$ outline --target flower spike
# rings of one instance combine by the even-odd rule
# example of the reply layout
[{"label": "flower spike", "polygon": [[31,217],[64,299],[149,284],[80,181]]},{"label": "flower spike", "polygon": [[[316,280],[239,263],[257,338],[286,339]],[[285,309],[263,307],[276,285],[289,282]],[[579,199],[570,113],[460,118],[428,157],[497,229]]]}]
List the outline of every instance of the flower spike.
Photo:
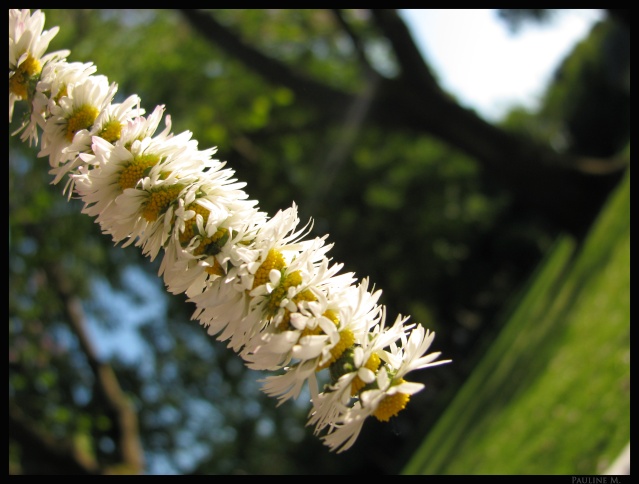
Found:
[{"label": "flower spike", "polygon": [[[137,94],[120,103],[112,103],[118,86],[97,73],[94,64],[68,63],[69,50],[44,54],[59,27],[44,31],[45,16],[41,11],[9,10],[9,119],[11,123],[15,102],[27,102],[29,115],[15,134],[22,131],[21,140],[40,145],[39,157],[48,157],[54,184],[65,180],[65,193],[81,198],[84,213],[92,217],[115,243],[138,246],[150,260],[161,257],[160,274],[171,294],[185,293],[196,308],[191,317],[240,356],[249,368],[272,373],[262,380],[264,392],[281,402],[298,397],[306,384],[312,397],[308,423],[331,450],[341,452],[353,446],[368,416],[387,421],[401,411],[423,385],[405,380],[410,372],[447,363],[438,352],[426,354],[435,334],[399,315],[391,326],[386,324],[386,307],[377,304],[382,292],[370,286],[368,280],[357,281],[352,273],[340,273],[343,266],[327,257],[332,245],[325,243],[328,236],[309,238],[313,221],[300,225],[296,204],[269,217],[248,196],[230,168],[213,157],[216,148],[200,150],[190,131],[174,135],[164,106],[158,106],[146,117]],[[157,131],[163,117],[165,129]]]}]

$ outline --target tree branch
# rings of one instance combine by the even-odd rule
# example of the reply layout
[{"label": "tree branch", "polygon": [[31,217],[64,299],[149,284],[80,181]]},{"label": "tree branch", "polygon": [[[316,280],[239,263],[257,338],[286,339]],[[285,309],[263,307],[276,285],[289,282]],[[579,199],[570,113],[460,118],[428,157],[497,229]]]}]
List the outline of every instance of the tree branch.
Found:
[{"label": "tree branch", "polygon": [[395,10],[383,9],[372,9],[371,12],[378,27],[390,42],[401,69],[401,77],[408,83],[413,85],[421,91],[427,89],[437,93],[441,94],[441,89],[438,82],[425,61],[410,32],[406,25]]},{"label": "tree branch", "polygon": [[43,428],[30,420],[18,406],[10,398],[9,403],[9,437],[19,442],[41,461],[46,462],[55,467],[62,470],[64,474],[77,474],[84,475],[99,474],[99,470],[96,462],[77,448],[70,439],[57,439],[45,432]]},{"label": "tree branch", "polygon": [[338,23],[350,39],[353,45],[356,55],[359,60],[363,70],[365,72],[372,77],[381,76],[373,67],[369,60],[364,47],[359,36],[352,29],[344,17],[340,9],[330,9]]},{"label": "tree branch", "polygon": [[[399,79],[381,79],[375,98],[371,100],[366,121],[391,130],[399,130],[432,135],[470,155],[480,163],[490,177],[501,182],[515,197],[537,210],[567,230],[580,233],[589,225],[609,191],[621,178],[628,164],[626,159],[611,160],[580,157],[556,152],[549,147],[540,145],[488,123],[474,112],[461,106],[440,88],[416,46],[406,26],[396,12],[387,10],[374,10],[373,15],[379,27],[391,43],[403,71]],[[356,95],[343,92],[296,73],[286,65],[261,53],[243,42],[228,29],[220,25],[209,12],[182,10],[184,15],[200,33],[270,82],[290,88],[299,99],[324,112],[341,113],[345,106],[356,105]]]},{"label": "tree branch", "polygon": [[[112,367],[100,360],[86,329],[86,320],[80,300],[74,295],[69,281],[60,264],[46,266],[47,277],[53,282],[66,310],[71,327],[77,336],[81,347],[95,376],[98,389],[104,399],[104,403],[115,416],[119,432],[119,450],[122,463],[117,466],[120,471],[132,474],[140,474],[144,467],[144,458],[139,433],[137,415],[134,408],[129,399],[122,390]],[[110,473],[110,469],[106,469],[106,473]]]},{"label": "tree branch", "polygon": [[328,108],[342,106],[349,102],[349,96],[310,78],[295,72],[286,65],[263,54],[245,43],[228,29],[215,20],[213,16],[208,12],[190,9],[180,9],[181,12],[191,24],[203,37],[216,44],[229,54],[236,57],[265,79],[273,84],[287,87],[293,91],[298,98],[313,104],[318,103]]}]

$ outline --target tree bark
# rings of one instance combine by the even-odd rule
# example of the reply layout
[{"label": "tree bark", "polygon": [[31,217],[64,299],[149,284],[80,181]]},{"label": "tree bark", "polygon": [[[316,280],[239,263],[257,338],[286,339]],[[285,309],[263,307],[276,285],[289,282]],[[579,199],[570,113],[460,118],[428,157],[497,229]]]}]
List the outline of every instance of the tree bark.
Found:
[{"label": "tree bark", "polygon": [[[142,446],[140,440],[137,415],[133,405],[122,389],[113,368],[108,364],[100,360],[86,329],[86,320],[80,299],[73,294],[72,288],[60,265],[46,267],[47,275],[57,289],[59,295],[65,306],[70,325],[78,338],[82,349],[95,376],[98,393],[97,397],[103,402],[112,414],[117,425],[117,446],[121,462],[117,466],[117,473],[140,474],[144,467],[144,460]],[[103,469],[103,473],[115,473],[112,469]]]}]

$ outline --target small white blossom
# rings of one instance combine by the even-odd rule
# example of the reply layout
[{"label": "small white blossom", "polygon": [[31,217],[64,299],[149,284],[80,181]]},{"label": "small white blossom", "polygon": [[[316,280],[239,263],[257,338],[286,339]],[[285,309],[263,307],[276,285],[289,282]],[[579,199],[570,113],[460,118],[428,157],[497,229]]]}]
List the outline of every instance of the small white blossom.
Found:
[{"label": "small white blossom", "polygon": [[29,100],[28,108],[29,112],[12,135],[22,132],[20,139],[24,142],[28,141],[30,145],[38,145],[38,126],[40,126],[46,111],[47,98],[40,93],[38,89],[49,66],[53,63],[58,62],[69,54],[68,50],[59,51],[44,55],[50,41],[59,32],[57,27],[47,31],[43,31],[45,17],[42,12],[37,11],[31,16],[28,11],[9,10],[9,123],[13,117],[15,102],[21,100]]},{"label": "small white blossom", "polygon": [[109,106],[117,89],[116,83],[110,84],[105,76],[100,75],[96,76],[89,76],[78,83],[66,85],[66,93],[55,104],[50,106],[50,116],[45,122],[42,138],[42,144],[39,156],[49,156],[49,163],[53,169],[66,162],[70,162],[68,167],[56,171],[55,183],[59,182],[64,175],[82,162],[78,158],[79,152],[65,149],[70,147],[77,132],[92,127],[99,114]]}]

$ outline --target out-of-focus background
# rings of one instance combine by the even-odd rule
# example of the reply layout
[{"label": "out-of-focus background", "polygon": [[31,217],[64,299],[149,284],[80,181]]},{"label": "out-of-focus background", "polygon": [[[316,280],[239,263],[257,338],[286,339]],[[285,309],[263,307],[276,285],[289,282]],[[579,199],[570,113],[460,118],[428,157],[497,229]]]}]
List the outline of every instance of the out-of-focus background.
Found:
[{"label": "out-of-focus background", "polygon": [[159,262],[143,258],[135,247],[117,248],[81,210],[81,202],[62,197],[62,186],[51,186],[47,160],[12,136],[9,141],[9,474],[141,473],[168,474],[606,474],[630,440],[629,11],[617,10],[406,10],[46,10],[46,28],[61,26],[49,50],[71,49],[70,61],[92,62],[118,86],[118,100],[137,93],[148,113],[162,103],[172,117],[174,133],[190,130],[202,149],[215,146],[263,210],[271,214],[297,203],[303,221],[313,217],[315,235],[329,234],[332,258],[382,289],[391,322],[400,312],[437,333],[433,347],[454,363],[409,375],[426,386],[391,423],[367,422],[355,446],[341,455],[331,454],[305,425],[309,404],[305,398],[279,406],[259,390],[261,374],[246,369],[238,357],[189,318],[194,306],[166,292],[157,273]]}]

